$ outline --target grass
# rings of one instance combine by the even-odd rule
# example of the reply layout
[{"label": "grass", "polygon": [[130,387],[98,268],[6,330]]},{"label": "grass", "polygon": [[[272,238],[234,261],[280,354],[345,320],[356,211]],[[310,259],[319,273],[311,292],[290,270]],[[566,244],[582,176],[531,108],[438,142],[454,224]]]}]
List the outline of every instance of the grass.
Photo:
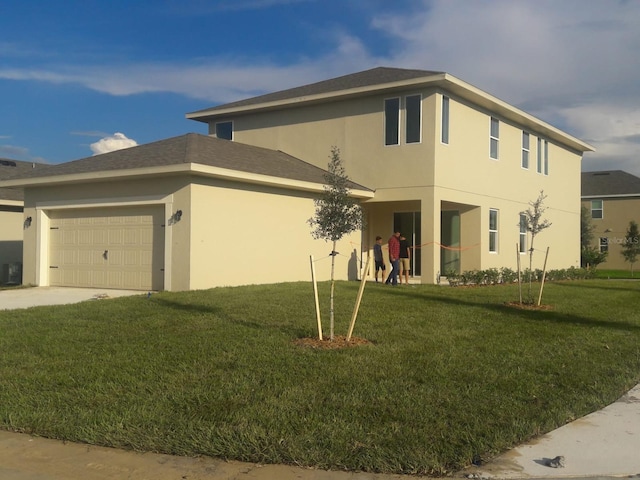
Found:
[{"label": "grass", "polygon": [[633,277],[630,270],[631,269],[623,270],[597,269],[595,276],[596,278],[607,279],[640,279],[640,273],[637,268],[633,270]]},{"label": "grass", "polygon": [[[0,312],[0,428],[78,442],[190,456],[204,455],[255,462],[292,464],[358,471],[441,475],[457,471],[478,458],[486,459],[612,402],[640,381],[640,282],[595,280],[547,284],[543,301],[553,309],[536,311],[517,310],[504,304],[517,298],[516,286],[465,288],[422,286],[396,288],[373,284],[367,286],[354,335],[370,340],[373,344],[328,351],[297,347],[293,340],[316,335],[312,291],[308,283],[228,288],[93,301],[72,305]],[[345,282],[336,286],[336,334],[345,335],[359,285]],[[328,284],[319,285],[323,308],[328,301]]]}]

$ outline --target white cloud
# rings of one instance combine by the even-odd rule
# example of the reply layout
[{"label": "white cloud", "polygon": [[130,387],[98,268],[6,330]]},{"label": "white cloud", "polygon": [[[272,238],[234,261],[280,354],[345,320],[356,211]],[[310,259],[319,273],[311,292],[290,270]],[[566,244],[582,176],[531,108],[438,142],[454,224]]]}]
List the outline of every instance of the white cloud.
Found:
[{"label": "white cloud", "polygon": [[104,138],[90,145],[90,147],[94,154],[94,156],[97,155],[107,153],[118,150],[137,146],[137,141],[128,138],[122,133],[117,132],[112,135]]}]

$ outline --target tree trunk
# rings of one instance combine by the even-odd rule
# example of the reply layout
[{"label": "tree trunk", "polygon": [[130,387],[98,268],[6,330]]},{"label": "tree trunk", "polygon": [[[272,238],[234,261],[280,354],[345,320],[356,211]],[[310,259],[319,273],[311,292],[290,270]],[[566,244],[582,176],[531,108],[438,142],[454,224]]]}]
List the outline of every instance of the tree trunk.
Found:
[{"label": "tree trunk", "polygon": [[332,258],[331,265],[331,278],[330,301],[330,341],[334,341],[334,288],[335,284],[334,275],[336,250],[336,241],[334,240],[331,254]]}]

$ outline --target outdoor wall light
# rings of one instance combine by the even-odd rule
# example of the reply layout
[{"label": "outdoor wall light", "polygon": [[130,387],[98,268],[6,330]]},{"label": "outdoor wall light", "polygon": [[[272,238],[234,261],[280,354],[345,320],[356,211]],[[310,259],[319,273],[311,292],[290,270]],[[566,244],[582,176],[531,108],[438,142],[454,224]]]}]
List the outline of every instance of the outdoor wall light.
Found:
[{"label": "outdoor wall light", "polygon": [[30,227],[32,223],[32,217],[30,216],[26,218],[24,222],[24,227],[25,229]]},{"label": "outdoor wall light", "polygon": [[180,221],[182,214],[182,210],[177,210],[175,214],[174,215],[175,221]]}]

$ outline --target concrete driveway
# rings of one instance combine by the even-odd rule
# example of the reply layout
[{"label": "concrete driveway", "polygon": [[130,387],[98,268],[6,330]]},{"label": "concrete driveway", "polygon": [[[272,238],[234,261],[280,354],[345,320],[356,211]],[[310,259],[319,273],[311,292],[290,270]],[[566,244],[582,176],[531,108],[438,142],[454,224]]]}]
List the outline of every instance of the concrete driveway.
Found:
[{"label": "concrete driveway", "polygon": [[33,287],[29,288],[19,288],[4,290],[0,290],[0,310],[29,308],[36,306],[57,305],[77,303],[86,301],[136,295],[146,295],[147,292],[135,290],[122,290],[64,287]]}]

